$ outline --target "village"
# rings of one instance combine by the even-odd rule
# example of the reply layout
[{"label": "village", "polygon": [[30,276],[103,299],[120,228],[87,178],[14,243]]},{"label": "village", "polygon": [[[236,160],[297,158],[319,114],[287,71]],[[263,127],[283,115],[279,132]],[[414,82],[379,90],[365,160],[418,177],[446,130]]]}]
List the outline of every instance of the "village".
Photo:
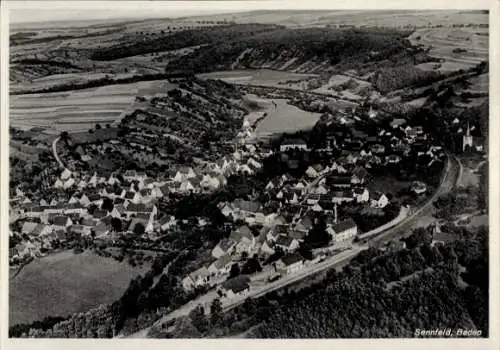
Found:
[{"label": "village", "polygon": [[[281,159],[291,170],[306,159],[309,163],[301,175],[286,173],[270,178],[265,188],[253,189],[254,194],[230,201],[222,201],[216,205],[230,224],[228,237],[222,239],[211,252],[213,261],[189,273],[181,282],[186,292],[199,288],[218,288],[220,297],[229,298],[246,295],[250,287],[250,281],[245,275],[258,275],[270,283],[283,276],[295,274],[302,269],[355,246],[360,239],[374,235],[402,220],[437,187],[447,156],[441,145],[434,143],[420,125],[412,125],[405,119],[379,117],[371,110],[352,119],[344,113],[324,115],[321,120],[323,135],[313,143],[292,135],[283,139],[278,146],[256,141],[255,128],[246,118],[230,146],[232,152],[216,160],[211,156],[164,172],[161,176],[151,177],[144,171],[86,171],[81,167],[66,168],[43,190],[52,194],[47,197],[27,196],[19,186],[10,200],[11,216],[17,218],[9,234],[19,242],[9,250],[11,265],[18,266],[56,250],[72,247],[77,254],[83,248],[70,242],[85,240],[112,244],[121,237],[131,235],[152,243],[178,228],[181,223],[176,217],[160,210],[171,197],[214,193],[225,187],[231,177],[252,177],[265,171],[264,162],[270,158]],[[146,150],[151,144],[140,144],[147,134],[151,140],[161,136],[145,129],[128,135],[84,146],[79,159],[85,161],[86,154],[92,154],[95,159],[114,153],[126,152],[129,147]],[[405,180],[406,188],[395,191],[388,186],[385,191],[371,187],[372,180],[392,174],[400,177],[411,172],[411,177]],[[456,122],[457,133],[463,132],[464,149],[473,145],[470,126],[466,129]],[[206,225],[209,219],[198,217],[197,226]],[[135,138],[125,146],[122,139]],[[148,120],[150,129],[154,128],[154,120]]]}]

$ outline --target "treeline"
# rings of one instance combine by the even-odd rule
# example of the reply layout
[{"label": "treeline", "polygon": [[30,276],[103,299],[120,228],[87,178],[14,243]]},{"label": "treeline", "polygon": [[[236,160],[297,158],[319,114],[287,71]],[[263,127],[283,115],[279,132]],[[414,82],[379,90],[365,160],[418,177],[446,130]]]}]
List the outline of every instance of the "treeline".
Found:
[{"label": "treeline", "polygon": [[70,63],[70,62],[51,60],[44,60],[33,58],[31,59],[24,59],[12,61],[11,64],[35,65],[43,65],[57,67],[65,68],[69,68],[81,70],[81,68]]},{"label": "treeline", "polygon": [[90,58],[93,60],[104,61],[108,61],[138,55],[178,49],[205,44],[210,44],[217,45],[228,41],[237,40],[243,36],[250,35],[254,35],[263,31],[271,31],[280,27],[275,25],[253,24],[228,24],[228,25],[197,29],[184,30],[171,34],[144,40],[125,45],[118,45],[103,49],[99,49],[93,52]]},{"label": "treeline", "polygon": [[135,75],[130,77],[115,79],[108,76],[103,78],[76,84],[72,83],[52,86],[47,88],[25,91],[17,91],[10,94],[12,95],[22,95],[42,93],[60,92],[85,89],[99,87],[116,84],[127,84],[142,81],[146,81],[161,80],[171,78],[181,78],[192,76],[184,71],[181,73],[161,73],[155,74]]},{"label": "treeline", "polygon": [[[277,62],[284,64],[292,58],[296,59],[292,66],[296,67],[309,60],[314,60],[319,63],[328,60],[332,65],[345,63],[353,59],[357,62],[367,62],[381,60],[401,52],[412,45],[404,38],[407,33],[394,30],[381,30],[314,28],[307,29],[280,29],[253,35],[243,36],[233,41],[226,40],[215,45],[209,45],[201,47],[186,56],[179,58],[168,63],[167,70],[175,70],[185,68],[199,72],[205,72],[210,70],[227,68],[238,58],[239,65],[243,67],[258,67],[264,63]],[[239,56],[246,50],[248,50],[246,54]]]}]

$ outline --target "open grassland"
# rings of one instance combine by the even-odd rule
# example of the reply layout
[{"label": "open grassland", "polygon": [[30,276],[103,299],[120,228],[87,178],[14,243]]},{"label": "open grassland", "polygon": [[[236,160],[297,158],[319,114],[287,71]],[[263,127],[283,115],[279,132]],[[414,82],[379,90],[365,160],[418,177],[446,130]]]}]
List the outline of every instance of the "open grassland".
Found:
[{"label": "open grassland", "polygon": [[113,259],[101,257],[88,251],[75,256],[71,250],[38,259],[24,267],[18,275],[9,281],[9,325],[32,322],[48,316],[65,316],[72,313],[85,311],[104,303],[109,303],[119,298],[128,285],[131,279],[138,274],[145,272],[145,268],[132,268],[126,263],[119,263]]}]

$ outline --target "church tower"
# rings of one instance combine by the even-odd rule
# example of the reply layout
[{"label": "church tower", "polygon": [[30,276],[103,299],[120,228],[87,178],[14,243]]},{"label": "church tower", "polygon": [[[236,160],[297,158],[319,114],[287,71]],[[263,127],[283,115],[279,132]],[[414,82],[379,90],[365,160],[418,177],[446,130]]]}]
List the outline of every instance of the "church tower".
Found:
[{"label": "church tower", "polygon": [[468,122],[468,124],[466,133],[463,137],[463,151],[465,151],[467,145],[470,148],[474,147],[473,146],[473,138],[470,133],[470,126]]}]

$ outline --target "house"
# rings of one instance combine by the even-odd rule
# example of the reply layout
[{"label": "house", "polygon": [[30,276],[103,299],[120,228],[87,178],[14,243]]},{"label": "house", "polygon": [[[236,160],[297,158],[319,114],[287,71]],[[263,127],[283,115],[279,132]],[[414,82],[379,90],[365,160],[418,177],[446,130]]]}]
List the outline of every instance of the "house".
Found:
[{"label": "house", "polygon": [[224,239],[220,241],[219,242],[214,248],[211,253],[214,258],[218,259],[223,256],[232,253],[235,247],[237,242],[228,239]]},{"label": "house", "polygon": [[282,236],[279,236],[275,243],[276,247],[280,247],[284,252],[292,252],[296,250],[299,246],[299,244],[298,240],[294,238],[281,235]]},{"label": "house", "polygon": [[184,193],[191,192],[195,191],[195,188],[189,179],[184,179],[181,183],[179,188],[179,192]]},{"label": "house", "polygon": [[416,181],[412,183],[411,188],[412,191],[417,194],[421,194],[426,192],[427,191],[427,187],[426,184],[420,181]]},{"label": "house", "polygon": [[295,225],[294,230],[302,232],[309,232],[309,231],[313,226],[313,220],[307,215],[306,215]]},{"label": "house", "polygon": [[224,282],[223,282],[218,290],[218,294],[223,298],[232,299],[238,297],[244,297],[248,294],[250,287],[249,283],[251,279],[247,276],[242,275],[235,277]]},{"label": "house", "polygon": [[299,271],[303,268],[303,259],[301,255],[297,253],[293,253],[295,254],[288,255],[277,261],[275,265],[275,268],[278,273],[285,275],[293,274]]},{"label": "house", "polygon": [[141,213],[145,213],[153,216],[157,214],[157,210],[156,206],[152,206],[141,203],[140,204],[130,203],[125,209],[125,213],[128,219],[131,215]]},{"label": "house", "polygon": [[399,128],[406,124],[406,120],[405,119],[397,118],[395,119],[393,119],[390,124],[393,129]]},{"label": "house", "polygon": [[375,144],[370,146],[370,151],[374,154],[381,154],[385,153],[385,146],[384,146],[380,144]]},{"label": "house", "polygon": [[261,255],[268,256],[270,256],[274,254],[275,252],[275,250],[269,245],[267,241],[264,241],[260,247],[260,251]]},{"label": "house", "polygon": [[32,236],[43,237],[41,236],[46,236],[52,233],[53,232],[53,228],[49,225],[42,224],[38,224],[37,226],[31,233]]},{"label": "house", "polygon": [[367,189],[363,187],[358,187],[353,189],[353,196],[358,203],[367,202],[369,199],[369,193]]},{"label": "house", "polygon": [[192,178],[196,176],[196,174],[192,168],[190,167],[181,167],[176,173],[173,179],[176,182],[182,183],[184,181],[188,179]]},{"label": "house", "polygon": [[112,230],[112,226],[109,224],[104,222],[100,222],[93,230],[94,231],[97,238],[105,236]]},{"label": "house", "polygon": [[235,252],[238,254],[242,254],[243,252],[250,253],[252,249],[255,245],[255,238],[253,234],[247,225],[239,227],[237,230],[232,231],[229,237],[229,240],[237,243],[235,247]]},{"label": "house", "polygon": [[222,275],[227,274],[230,272],[232,264],[232,260],[231,255],[227,254],[222,256],[214,262],[208,267],[208,271],[209,271],[211,275]]},{"label": "house", "polygon": [[284,141],[280,146],[280,151],[283,152],[290,150],[296,150],[294,149],[301,150],[307,150],[307,145],[305,141],[301,139],[291,139]]},{"label": "house", "polygon": [[322,174],[323,173],[325,169],[319,164],[314,164],[316,165],[309,166],[307,170],[306,171],[306,175],[310,177],[311,178],[315,178]]},{"label": "house", "polygon": [[334,191],[332,194],[332,202],[335,203],[340,204],[340,203],[353,201],[354,199],[352,195],[352,192],[347,190],[343,190],[339,191]]},{"label": "house", "polygon": [[343,175],[342,176],[338,175],[332,175],[327,178],[327,184],[332,187],[347,188],[351,187],[351,176]]},{"label": "house", "polygon": [[67,216],[55,216],[52,221],[52,222],[54,229],[65,229],[73,224],[72,220]]},{"label": "house", "polygon": [[91,203],[91,202],[87,195],[83,194],[80,198],[79,202],[85,207],[89,206]]},{"label": "house", "polygon": [[69,227],[69,232],[75,233],[80,235],[83,236],[88,236],[91,234],[92,228],[89,226],[82,225],[80,224],[76,224],[78,225],[73,225]]},{"label": "house", "polygon": [[210,274],[207,268],[206,267],[202,267],[197,270],[189,274],[182,281],[182,285],[184,289],[184,290],[189,291],[196,288],[204,285],[208,283],[210,279]]},{"label": "house", "polygon": [[389,204],[389,200],[385,194],[381,193],[375,193],[372,197],[370,206],[373,208],[380,208],[380,209],[384,208]]},{"label": "house", "polygon": [[63,172],[61,173],[60,177],[62,181],[65,181],[69,179],[72,174],[70,170],[66,168],[65,168]]},{"label": "house", "polygon": [[353,220],[349,218],[340,222],[327,227],[327,231],[332,237],[332,241],[335,243],[345,242],[353,239],[357,234],[357,225]]},{"label": "house", "polygon": [[325,195],[329,192],[328,191],[322,184],[319,184],[318,186],[314,188],[312,192],[319,195]]},{"label": "house", "polygon": [[139,192],[135,192],[129,191],[125,193],[124,199],[136,204],[140,203],[142,199],[140,194]]},{"label": "house", "polygon": [[64,187],[64,183],[61,179],[57,179],[55,183],[54,184],[54,188],[62,188]]}]

